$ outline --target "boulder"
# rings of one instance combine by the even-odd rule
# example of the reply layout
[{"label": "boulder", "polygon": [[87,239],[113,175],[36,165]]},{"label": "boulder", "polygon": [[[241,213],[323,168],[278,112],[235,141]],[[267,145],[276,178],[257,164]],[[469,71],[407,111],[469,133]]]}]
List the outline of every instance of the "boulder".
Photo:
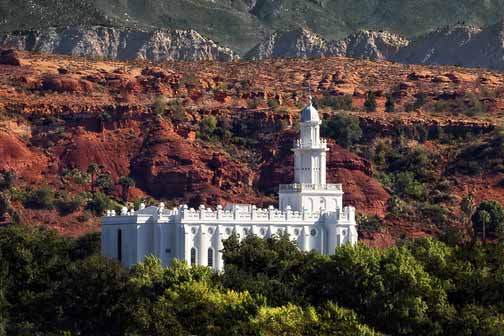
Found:
[{"label": "boulder", "polygon": [[18,54],[15,50],[11,49],[7,49],[9,50],[0,50],[0,64],[7,65],[17,66],[21,66],[21,62]]}]

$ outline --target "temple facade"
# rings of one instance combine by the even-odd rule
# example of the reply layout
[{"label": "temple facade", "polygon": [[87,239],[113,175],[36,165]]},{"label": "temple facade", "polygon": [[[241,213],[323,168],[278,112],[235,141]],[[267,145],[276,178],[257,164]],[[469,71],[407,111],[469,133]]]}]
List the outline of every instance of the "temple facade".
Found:
[{"label": "temple facade", "polygon": [[302,111],[300,138],[295,143],[292,150],[295,156],[295,177],[293,183],[279,186],[279,209],[272,206],[266,209],[260,209],[253,205],[243,204],[230,204],[211,209],[201,205],[198,209],[188,208],[187,204],[171,209],[166,209],[164,205],[146,207],[142,204],[137,212],[124,207],[119,215],[110,210],[102,220],[102,255],[119,260],[127,267],[143,261],[146,256],[152,255],[158,257],[165,265],[169,265],[173,259],[185,260],[189,265],[203,265],[219,270],[223,269],[222,249],[224,240],[236,233],[240,239],[250,234],[265,238],[286,232],[302,251],[314,250],[324,254],[333,254],[336,247],[346,244],[356,244],[358,239],[354,207],[343,207],[343,190],[341,184],[326,184],[326,155],[328,151],[327,142],[320,138],[320,128],[321,122],[317,111],[313,106],[310,99],[309,105]]}]

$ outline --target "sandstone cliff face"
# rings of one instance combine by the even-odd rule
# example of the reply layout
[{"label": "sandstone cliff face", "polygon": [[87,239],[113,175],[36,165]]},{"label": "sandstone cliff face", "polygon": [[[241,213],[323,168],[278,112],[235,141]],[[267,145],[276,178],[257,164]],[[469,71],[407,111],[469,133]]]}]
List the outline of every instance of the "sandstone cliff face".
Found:
[{"label": "sandstone cliff face", "polygon": [[362,58],[379,61],[390,59],[394,55],[400,50],[408,45],[409,41],[400,35],[388,32],[377,32],[373,31],[359,30],[342,40],[332,43],[335,54],[353,58]]},{"label": "sandstone cliff face", "polygon": [[419,64],[432,64],[443,65],[454,64],[469,67],[482,67],[498,69],[504,69],[504,24],[501,23],[483,28],[459,25],[451,27],[446,27],[432,32],[412,41],[407,47],[403,48],[395,55],[391,59],[402,63]]},{"label": "sandstone cliff face", "polygon": [[327,41],[318,35],[306,29],[298,29],[292,31],[276,32],[272,34],[263,41],[257,45],[249,52],[245,55],[245,59],[256,60],[271,58],[318,58],[326,56],[334,56],[328,45]]},{"label": "sandstone cliff face", "polygon": [[0,46],[6,46],[21,50],[89,57],[125,60],[140,59],[158,62],[169,60],[209,60],[228,61],[238,57],[232,50],[220,46],[211,40],[207,39],[194,30],[173,30],[137,31],[118,28],[95,26],[90,27],[76,26],[77,27],[53,28],[16,33],[8,33],[0,34]]},{"label": "sandstone cliff face", "polygon": [[396,34],[385,32],[377,32],[361,30],[356,32],[341,40],[328,42],[320,36],[305,29],[300,29],[292,31],[274,33],[250,51],[245,57],[247,59],[256,60],[270,58],[318,58],[332,56],[341,56],[357,58],[364,58],[372,60],[385,60],[397,53],[400,49],[408,44],[408,40]]}]

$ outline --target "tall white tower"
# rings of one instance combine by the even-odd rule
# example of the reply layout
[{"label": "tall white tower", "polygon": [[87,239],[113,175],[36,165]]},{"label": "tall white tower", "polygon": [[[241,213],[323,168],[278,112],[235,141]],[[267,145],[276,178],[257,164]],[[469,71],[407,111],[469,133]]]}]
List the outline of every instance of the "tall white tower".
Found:
[{"label": "tall white tower", "polygon": [[321,122],[318,112],[313,105],[311,96],[309,96],[309,105],[305,107],[301,115],[301,130],[300,139],[296,141],[292,150],[295,156],[295,176],[293,184],[285,185],[280,185],[279,198],[281,209],[286,209],[289,205],[293,211],[321,211],[334,212],[342,208],[342,199],[343,193],[341,184],[326,184],[326,153],[329,151],[326,140],[320,138],[320,128]]}]

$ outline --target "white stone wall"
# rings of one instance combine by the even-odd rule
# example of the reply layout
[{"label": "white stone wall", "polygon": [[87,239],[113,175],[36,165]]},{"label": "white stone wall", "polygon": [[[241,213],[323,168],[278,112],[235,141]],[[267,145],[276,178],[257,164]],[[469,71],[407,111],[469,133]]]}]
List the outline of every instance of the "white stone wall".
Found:
[{"label": "white stone wall", "polygon": [[194,255],[197,265],[209,266],[209,248],[213,255],[212,267],[217,270],[222,270],[224,266],[222,258],[223,240],[228,239],[235,231],[241,239],[249,234],[253,234],[261,238],[266,238],[286,232],[302,251],[314,250],[324,254],[332,254],[337,246],[348,243],[355,243],[357,239],[355,225],[355,210],[349,207],[341,211],[323,213],[319,212],[305,212],[283,211],[275,209],[255,209],[251,206],[249,211],[226,211],[221,208],[215,210],[202,208],[197,210],[182,207],[173,211],[169,211],[153,207],[139,211],[133,215],[114,216],[104,217],[102,221],[102,255],[118,260],[118,231],[121,230],[122,242],[121,262],[128,267],[144,260],[146,256],[153,255],[161,259],[164,265],[169,265],[174,258],[186,261],[189,265],[193,264],[192,249],[195,251]]}]

